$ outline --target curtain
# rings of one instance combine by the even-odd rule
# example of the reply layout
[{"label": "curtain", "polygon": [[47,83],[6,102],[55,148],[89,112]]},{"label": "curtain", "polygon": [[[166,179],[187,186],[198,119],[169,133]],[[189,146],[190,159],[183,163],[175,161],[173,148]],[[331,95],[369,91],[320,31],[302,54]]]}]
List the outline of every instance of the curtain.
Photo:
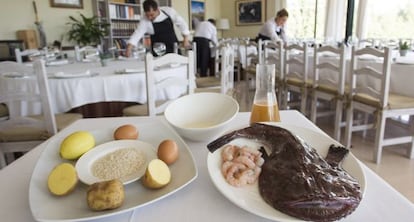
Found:
[{"label": "curtain", "polygon": [[332,1],[328,1],[327,12],[325,28],[325,37],[330,39],[334,41],[341,41],[344,39],[345,31],[346,6],[346,1],[334,1],[330,0]]}]

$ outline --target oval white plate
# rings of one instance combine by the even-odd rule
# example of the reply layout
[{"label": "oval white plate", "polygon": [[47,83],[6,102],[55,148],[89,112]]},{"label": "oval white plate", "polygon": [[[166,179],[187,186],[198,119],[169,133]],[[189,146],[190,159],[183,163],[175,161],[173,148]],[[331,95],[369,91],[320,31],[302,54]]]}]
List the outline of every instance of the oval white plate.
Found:
[{"label": "oval white plate", "polygon": [[[207,158],[207,163],[209,175],[217,189],[228,199],[237,206],[245,210],[254,214],[271,220],[283,222],[290,221],[303,221],[285,214],[275,209],[264,201],[260,195],[258,189],[258,182],[251,185],[239,188],[229,185],[221,174],[221,148],[213,153],[209,152]],[[289,130],[303,139],[311,146],[315,148],[322,157],[326,157],[330,144],[340,145],[338,142],[324,134],[305,128],[283,123],[267,123],[269,124],[278,126]],[[351,175],[357,179],[360,184],[362,193],[364,194],[366,187],[365,176],[359,163],[359,162],[352,153],[349,153],[347,157],[343,160],[342,165],[343,169],[347,171]],[[239,138],[230,142],[230,144],[234,144],[239,146],[243,145],[247,145],[250,147],[259,149],[261,145],[251,140]]]},{"label": "oval white plate", "polygon": [[136,140],[117,140],[98,145],[83,155],[79,159],[76,164],[76,170],[78,174],[79,179],[84,183],[90,185],[94,183],[104,181],[104,180],[94,176],[92,172],[92,166],[95,161],[104,156],[115,151],[128,148],[133,148],[143,152],[145,160],[143,164],[139,170],[132,174],[122,178],[118,178],[123,184],[127,184],[133,182],[137,180],[144,175],[148,162],[153,159],[157,158],[154,146],[148,143]]}]

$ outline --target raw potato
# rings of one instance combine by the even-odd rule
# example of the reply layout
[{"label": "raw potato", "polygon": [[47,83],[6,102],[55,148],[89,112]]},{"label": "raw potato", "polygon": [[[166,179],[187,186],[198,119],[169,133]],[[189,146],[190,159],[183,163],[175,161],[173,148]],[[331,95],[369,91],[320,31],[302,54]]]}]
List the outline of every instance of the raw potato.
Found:
[{"label": "raw potato", "polygon": [[94,137],[90,132],[84,131],[78,131],[71,134],[64,139],[61,144],[60,149],[60,154],[63,159],[72,160],[77,159],[82,155],[91,149],[95,146],[95,141]]},{"label": "raw potato", "polygon": [[58,165],[49,173],[47,184],[48,182],[48,188],[51,193],[58,196],[62,196],[68,194],[72,191],[73,191],[76,186],[78,182],[78,180],[77,173],[75,168],[72,164],[68,163],[62,163]]},{"label": "raw potato", "polygon": [[146,187],[154,189],[162,188],[163,187],[169,183],[171,179],[171,173],[167,164],[161,160],[159,159],[153,159],[149,163],[143,178],[142,179],[143,185]]},{"label": "raw potato", "polygon": [[117,208],[121,206],[123,202],[125,197],[123,184],[117,179],[106,181],[92,184],[88,189],[87,194],[87,201],[88,205],[92,210],[99,211],[113,209]]}]

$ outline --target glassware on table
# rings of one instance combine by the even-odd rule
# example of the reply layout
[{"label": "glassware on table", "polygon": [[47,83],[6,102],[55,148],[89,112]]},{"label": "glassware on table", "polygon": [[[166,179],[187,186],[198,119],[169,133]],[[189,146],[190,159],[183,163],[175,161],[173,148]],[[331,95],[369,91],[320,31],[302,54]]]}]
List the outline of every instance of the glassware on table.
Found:
[{"label": "glassware on table", "polygon": [[149,34],[145,34],[143,40],[143,44],[146,52],[151,52],[151,38]]},{"label": "glassware on table", "polygon": [[154,42],[153,49],[153,50],[157,56],[161,56],[165,54],[166,52],[166,47],[165,43],[160,42],[156,42],[155,44]]},{"label": "glassware on table", "polygon": [[280,118],[278,105],[276,97],[275,88],[275,64],[257,64],[256,67],[256,89],[252,108],[250,120],[250,124],[257,122],[280,122]]}]

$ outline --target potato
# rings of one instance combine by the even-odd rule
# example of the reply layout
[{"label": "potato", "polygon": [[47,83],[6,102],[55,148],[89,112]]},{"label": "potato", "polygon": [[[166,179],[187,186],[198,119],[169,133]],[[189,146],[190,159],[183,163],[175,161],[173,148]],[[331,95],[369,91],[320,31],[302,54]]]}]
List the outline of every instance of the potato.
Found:
[{"label": "potato", "polygon": [[49,191],[53,194],[58,196],[62,196],[68,194],[72,191],[73,191],[76,186],[78,182],[78,180],[77,173],[75,168],[72,164],[68,163],[61,163],[56,166],[49,174],[47,183]]},{"label": "potato", "polygon": [[95,146],[95,139],[93,135],[89,132],[85,131],[78,131],[71,134],[65,138],[62,142],[60,146],[60,155],[63,159],[72,160],[78,159],[78,158],[91,149]]},{"label": "potato", "polygon": [[159,159],[154,159],[149,162],[149,163],[145,173],[142,179],[142,182],[145,187],[153,189],[158,189],[163,187],[167,185],[171,180],[171,173],[167,164],[163,161]]},{"label": "potato", "polygon": [[117,179],[106,181],[92,184],[88,189],[87,194],[87,201],[89,208],[93,210],[98,211],[113,209],[117,208],[121,206],[123,202],[125,197],[123,184]]}]

